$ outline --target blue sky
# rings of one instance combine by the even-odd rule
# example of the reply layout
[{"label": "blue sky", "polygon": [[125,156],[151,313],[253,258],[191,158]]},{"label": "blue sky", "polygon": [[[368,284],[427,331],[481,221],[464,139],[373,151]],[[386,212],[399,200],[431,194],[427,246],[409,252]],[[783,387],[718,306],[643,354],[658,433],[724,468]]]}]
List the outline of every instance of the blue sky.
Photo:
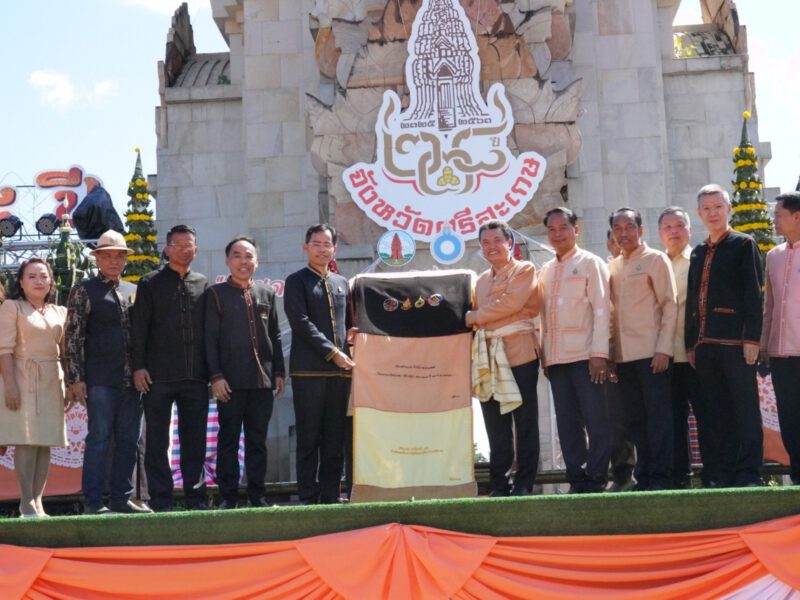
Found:
[{"label": "blue sky", "polygon": [[[155,106],[159,104],[157,62],[164,59],[166,37],[178,0],[25,0],[17,2],[0,2],[0,20],[6,32],[0,39],[3,77],[0,87],[0,187],[32,184],[37,172],[47,169],[58,169],[77,164],[101,178],[118,207],[123,209],[127,200],[126,191],[135,163],[134,147],[141,147],[145,174],[156,172]],[[207,0],[189,2],[198,52],[210,52],[228,49],[213,21]],[[31,204],[34,199],[20,190],[19,204]]]},{"label": "blue sky", "polygon": [[[156,172],[155,107],[158,103],[157,61],[163,59],[166,35],[179,0],[26,0],[0,2],[0,21],[5,29],[0,41],[2,80],[0,84],[0,187],[31,184],[37,172],[79,164],[103,180],[116,205],[125,208],[127,183],[134,169],[134,147],[141,147],[145,173]],[[799,0],[738,0],[740,21],[748,27],[751,60],[750,67],[756,73],[757,99],[761,140],[772,141],[773,158],[766,172],[767,186],[794,189],[800,170],[800,119],[795,98],[800,90],[800,46],[796,42],[796,25],[800,12]],[[192,0],[189,4],[198,52],[222,51],[227,48],[212,19],[208,0]],[[684,0],[678,21],[699,22],[699,0]],[[34,200],[21,194],[20,204]]]}]

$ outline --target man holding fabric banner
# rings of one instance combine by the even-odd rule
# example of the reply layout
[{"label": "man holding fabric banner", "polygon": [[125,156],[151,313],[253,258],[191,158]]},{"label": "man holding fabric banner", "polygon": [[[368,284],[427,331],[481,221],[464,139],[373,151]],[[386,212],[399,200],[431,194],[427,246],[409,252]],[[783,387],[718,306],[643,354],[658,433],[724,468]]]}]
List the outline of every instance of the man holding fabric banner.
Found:
[{"label": "man holding fabric banner", "polygon": [[355,365],[349,356],[347,334],[350,318],[348,311],[348,282],[344,277],[330,271],[329,266],[335,255],[337,240],[336,230],[328,224],[317,224],[307,230],[303,247],[308,259],[308,266],[290,275],[286,280],[284,307],[292,332],[290,359],[296,429],[296,464],[299,500],[304,504],[333,504],[339,501],[348,404],[352,369]]},{"label": "man holding fabric banner", "polygon": [[[472,353],[472,393],[480,400],[490,448],[490,497],[531,494],[538,466],[539,446],[537,383],[539,366],[536,330],[534,319],[540,312],[535,267],[531,262],[515,260],[511,253],[513,236],[507,224],[493,219],[480,226],[479,239],[483,255],[492,266],[478,277],[475,293],[476,310],[466,312],[466,325],[477,327]],[[514,434],[516,430],[517,469],[512,490],[509,485],[509,474],[514,458]]]}]

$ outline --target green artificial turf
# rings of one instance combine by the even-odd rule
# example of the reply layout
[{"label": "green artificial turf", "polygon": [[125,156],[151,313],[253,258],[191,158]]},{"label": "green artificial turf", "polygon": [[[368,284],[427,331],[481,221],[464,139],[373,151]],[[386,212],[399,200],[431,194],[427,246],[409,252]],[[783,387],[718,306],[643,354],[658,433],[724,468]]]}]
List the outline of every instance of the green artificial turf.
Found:
[{"label": "green artificial turf", "polygon": [[392,523],[414,524],[449,530],[503,537],[514,536],[664,533],[703,530],[738,526],[800,513],[800,488],[777,488],[677,491],[589,495],[562,495],[491,499],[487,498],[330,506],[301,506],[142,515],[80,516],[57,517],[44,520],[0,519],[0,544],[47,547],[214,544],[289,540]]}]

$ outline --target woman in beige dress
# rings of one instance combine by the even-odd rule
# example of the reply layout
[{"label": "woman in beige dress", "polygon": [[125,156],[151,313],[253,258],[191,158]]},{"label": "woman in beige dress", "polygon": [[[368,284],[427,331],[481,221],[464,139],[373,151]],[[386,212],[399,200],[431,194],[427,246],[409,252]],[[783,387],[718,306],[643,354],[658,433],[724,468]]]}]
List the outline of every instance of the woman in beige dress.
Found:
[{"label": "woman in beige dress", "polygon": [[50,447],[66,446],[64,375],[61,365],[66,308],[53,304],[55,297],[55,282],[49,265],[43,259],[33,258],[22,263],[8,298],[0,307],[0,397],[0,445],[14,446],[15,473],[20,487],[20,517],[46,517],[42,504],[42,498],[50,463]]}]

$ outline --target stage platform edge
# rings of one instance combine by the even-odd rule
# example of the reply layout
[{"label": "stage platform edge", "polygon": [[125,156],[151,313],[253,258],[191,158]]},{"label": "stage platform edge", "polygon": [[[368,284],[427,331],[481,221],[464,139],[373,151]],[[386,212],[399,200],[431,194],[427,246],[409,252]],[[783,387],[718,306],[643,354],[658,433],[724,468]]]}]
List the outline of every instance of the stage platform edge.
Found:
[{"label": "stage platform edge", "polygon": [[314,506],[280,506],[256,509],[218,510],[142,515],[69,516],[36,520],[0,519],[0,544],[35,547],[78,547],[229,544],[291,540],[394,523],[419,525],[453,531],[500,537],[533,536],[561,536],[668,533],[708,530],[739,526],[800,514],[800,487],[767,487],[740,489],[676,491],[586,495],[556,495],[513,498],[485,498]]}]

